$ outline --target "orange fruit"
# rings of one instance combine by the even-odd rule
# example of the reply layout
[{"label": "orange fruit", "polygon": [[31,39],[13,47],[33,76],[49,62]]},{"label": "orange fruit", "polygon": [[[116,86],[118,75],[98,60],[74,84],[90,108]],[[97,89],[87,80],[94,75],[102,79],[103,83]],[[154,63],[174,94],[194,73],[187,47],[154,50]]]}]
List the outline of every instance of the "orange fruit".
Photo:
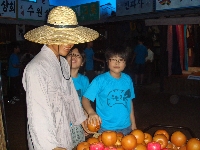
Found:
[{"label": "orange fruit", "polygon": [[137,140],[137,144],[139,144],[143,143],[144,139],[145,139],[145,135],[144,135],[143,131],[139,130],[140,129],[136,129],[134,130],[129,134],[131,134],[135,136]]},{"label": "orange fruit", "polygon": [[101,135],[99,135],[98,138],[99,142],[102,142],[101,137]]},{"label": "orange fruit", "polygon": [[186,145],[186,149],[189,150],[200,150],[200,143],[199,139],[195,138],[191,138],[190,141],[189,139]]},{"label": "orange fruit", "polygon": [[187,150],[186,147],[186,145],[184,145],[178,148],[180,149],[177,150]]},{"label": "orange fruit", "polygon": [[152,142],[152,136],[148,133],[144,133],[145,136],[144,141],[147,145],[149,142]]},{"label": "orange fruit", "polygon": [[121,145],[121,141],[124,135],[122,134],[124,133],[118,132],[117,133],[117,140],[115,144],[115,146],[120,146]]},{"label": "orange fruit", "polygon": [[161,130],[157,130],[154,134],[154,136],[158,134],[164,134],[167,138],[169,141],[169,135],[167,131],[162,129]]},{"label": "orange fruit", "polygon": [[159,135],[155,135],[153,138],[153,142],[156,142],[160,143],[161,147],[161,149],[163,149],[167,147],[168,143],[167,137],[166,136],[162,134],[157,134]]},{"label": "orange fruit", "polygon": [[94,137],[91,137],[87,139],[87,142],[90,144],[98,143],[100,141],[98,139]]},{"label": "orange fruit", "polygon": [[185,135],[184,133],[183,135],[183,133],[179,131],[175,131],[172,135],[171,137],[171,141],[175,146],[180,147],[186,143],[187,139]]},{"label": "orange fruit", "polygon": [[172,144],[174,143],[168,142],[168,146],[167,144],[166,148],[170,149],[174,149],[172,148],[176,145]]},{"label": "orange fruit", "polygon": [[78,144],[76,149],[79,150],[89,150],[90,144],[87,142],[82,142]]},{"label": "orange fruit", "polygon": [[104,131],[101,135],[101,140],[104,145],[108,147],[114,146],[117,141],[117,133],[114,131]]},{"label": "orange fruit", "polygon": [[87,125],[89,131],[93,132],[97,132],[100,128],[101,126],[97,124],[89,123]]},{"label": "orange fruit", "polygon": [[135,148],[135,150],[147,150],[147,147],[146,146],[142,144],[138,144]]},{"label": "orange fruit", "polygon": [[127,135],[122,138],[121,144],[123,148],[127,150],[131,150],[135,148],[137,145],[137,140],[135,136],[131,134]]}]

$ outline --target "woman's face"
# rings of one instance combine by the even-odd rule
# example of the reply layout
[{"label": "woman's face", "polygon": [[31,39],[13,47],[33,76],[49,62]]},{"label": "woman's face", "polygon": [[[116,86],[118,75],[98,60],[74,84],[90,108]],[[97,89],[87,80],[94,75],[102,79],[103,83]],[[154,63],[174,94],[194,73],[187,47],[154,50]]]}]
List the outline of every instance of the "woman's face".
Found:
[{"label": "woman's face", "polygon": [[73,49],[66,57],[66,58],[68,62],[71,67],[71,69],[79,69],[83,64],[83,59],[77,48]]}]

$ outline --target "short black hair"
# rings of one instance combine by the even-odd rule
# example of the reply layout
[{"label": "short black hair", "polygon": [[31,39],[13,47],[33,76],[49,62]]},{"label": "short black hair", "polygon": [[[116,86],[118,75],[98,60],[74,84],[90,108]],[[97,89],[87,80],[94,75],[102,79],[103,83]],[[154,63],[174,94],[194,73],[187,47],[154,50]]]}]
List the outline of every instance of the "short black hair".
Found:
[{"label": "short black hair", "polygon": [[129,53],[128,51],[124,46],[118,45],[112,45],[114,46],[110,46],[109,49],[108,47],[105,53],[105,57],[107,62],[111,57],[116,56],[120,57],[124,59],[126,62],[128,60],[129,56],[128,57]]},{"label": "short black hair", "polygon": [[145,41],[145,37],[143,36],[138,36],[137,39],[138,41],[143,42]]},{"label": "short black hair", "polygon": [[19,48],[20,46],[21,45],[17,42],[12,42],[11,45],[12,50],[16,49],[14,48]]},{"label": "short black hair", "polygon": [[81,43],[82,44],[75,44],[71,49],[70,54],[72,50],[76,48],[78,49],[78,51],[82,57],[83,64],[86,60],[86,57],[84,51],[84,47],[85,45]]}]

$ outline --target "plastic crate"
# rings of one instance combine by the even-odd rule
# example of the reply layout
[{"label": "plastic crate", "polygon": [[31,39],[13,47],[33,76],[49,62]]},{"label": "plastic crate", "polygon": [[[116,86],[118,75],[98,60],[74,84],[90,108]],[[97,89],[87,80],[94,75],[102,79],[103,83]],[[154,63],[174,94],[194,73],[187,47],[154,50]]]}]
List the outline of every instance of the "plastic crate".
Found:
[{"label": "plastic crate", "polygon": [[144,129],[143,128],[143,132],[145,132],[151,134],[153,136],[156,131],[162,129],[167,131],[168,132],[170,136],[176,131],[180,131],[186,135],[187,139],[193,138],[197,138],[195,134],[190,128],[182,126],[176,126],[168,125],[154,124],[155,125],[150,125],[150,126]]}]

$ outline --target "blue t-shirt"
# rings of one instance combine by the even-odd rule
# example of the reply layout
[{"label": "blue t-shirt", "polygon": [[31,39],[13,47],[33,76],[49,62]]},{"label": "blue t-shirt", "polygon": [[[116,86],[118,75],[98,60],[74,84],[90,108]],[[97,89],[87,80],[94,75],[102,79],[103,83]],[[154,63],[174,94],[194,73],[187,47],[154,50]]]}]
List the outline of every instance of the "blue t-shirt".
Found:
[{"label": "blue t-shirt", "polygon": [[78,76],[76,78],[72,78],[75,88],[79,97],[80,101],[82,100],[82,97],[85,92],[87,89],[89,85],[89,79],[85,76],[79,73],[78,72]]},{"label": "blue t-shirt", "polygon": [[13,65],[19,65],[20,61],[19,63],[19,56],[18,58],[17,54],[13,53],[10,55],[9,62],[9,63],[7,75],[10,77],[14,77],[19,76],[20,72],[20,69],[18,68],[13,67]]},{"label": "blue t-shirt", "polygon": [[94,68],[93,60],[94,52],[92,48],[88,49],[90,48],[86,48],[84,51],[84,52],[86,56],[86,66],[85,67],[86,71],[93,70]]},{"label": "blue t-shirt", "polygon": [[135,49],[134,52],[136,54],[135,61],[136,64],[144,64],[145,63],[145,59],[148,55],[148,51],[146,47],[144,45],[140,44],[138,44]]},{"label": "blue t-shirt", "polygon": [[92,81],[84,95],[84,97],[88,98],[89,100],[94,101],[96,98],[96,111],[98,115],[99,115],[102,121],[101,127],[107,130],[112,130],[123,129],[129,127],[131,124],[130,116],[131,110],[131,102],[133,98],[135,98],[134,88],[133,86],[132,79],[127,74],[123,73],[121,73],[121,77],[117,79],[110,75],[110,71],[105,73],[98,76]]}]

